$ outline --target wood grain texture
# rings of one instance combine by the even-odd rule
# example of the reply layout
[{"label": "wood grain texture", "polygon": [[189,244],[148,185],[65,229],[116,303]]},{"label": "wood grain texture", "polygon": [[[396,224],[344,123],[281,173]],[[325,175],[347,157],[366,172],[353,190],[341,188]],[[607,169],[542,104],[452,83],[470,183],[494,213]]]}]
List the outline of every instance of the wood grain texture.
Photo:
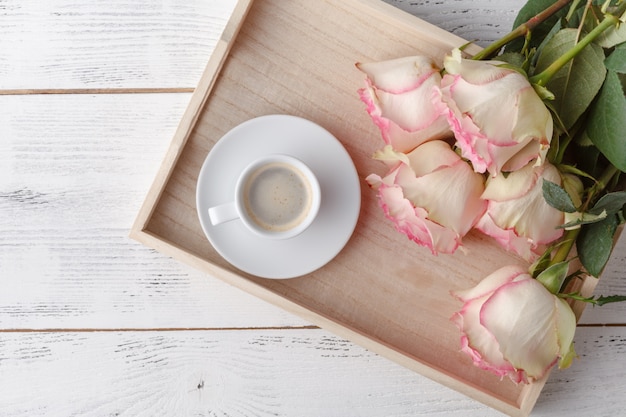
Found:
[{"label": "wood grain texture", "polygon": [[2,135],[0,147],[0,272],[3,288],[0,292],[0,328],[90,328],[233,327],[302,325],[306,323],[218,281],[206,279],[204,275],[138,244],[128,238],[128,232],[188,101],[190,94],[125,94],[121,95],[52,95],[0,96],[0,106],[11,111],[0,112]]},{"label": "wood grain texture", "polygon": [[[79,0],[24,1],[0,0],[0,309],[0,416],[206,415],[360,416],[496,416],[494,411],[338,337],[307,327],[309,323],[128,239],[127,233],[160,163],[182,113],[236,1],[232,0],[191,0],[183,3],[157,0],[95,2]],[[532,416],[620,415],[624,407],[624,327],[579,327],[575,340],[580,359],[568,370],[552,373]],[[506,32],[523,0],[385,0],[390,3],[444,29],[482,45]],[[625,293],[626,249],[623,239],[597,289],[597,294]],[[581,321],[589,325],[626,322],[626,305],[616,304],[587,310]]]},{"label": "wood grain texture", "polygon": [[386,2],[460,37],[469,41],[473,41],[484,47],[509,32],[512,28],[512,24],[518,11],[526,2],[525,0],[483,0],[479,1],[449,0],[443,1],[421,0],[385,0]]},{"label": "wood grain texture", "polygon": [[[176,134],[167,157],[171,163],[163,166],[132,233],[133,237],[169,255],[186,262],[343,336],[507,413],[527,415],[544,381],[530,386],[508,386],[472,366],[458,349],[458,331],[448,320],[459,305],[449,294],[450,290],[468,288],[501,266],[521,262],[491,240],[472,232],[464,238],[465,253],[436,257],[394,232],[380,211],[375,195],[364,191],[359,221],[354,234],[339,256],[320,269],[297,279],[272,281],[253,277],[228,264],[207,241],[198,220],[194,187],[202,162],[211,148],[227,130],[252,117],[280,113],[302,116],[319,124],[337,137],[350,154],[361,179],[381,169],[370,156],[380,146],[377,129],[372,125],[355,93],[359,87],[354,63],[387,59],[409,54],[426,54],[438,60],[451,49],[465,44],[464,40],[376,2],[328,1],[314,5],[303,1],[284,2],[261,0],[253,2],[245,21],[233,23],[242,29],[235,38],[221,71],[203,74],[203,89],[196,89],[187,112],[195,123],[182,125]],[[230,164],[238,164],[241,169],[256,156],[242,148]],[[321,158],[308,158],[313,170],[327,172]],[[236,233],[238,223],[217,226]],[[223,55],[214,58],[223,63]],[[341,39],[336,44],[328,39]]]},{"label": "wood grain texture", "polygon": [[[239,331],[116,332],[0,334],[0,405],[0,415],[13,417],[38,415],[59,416],[264,416],[432,416],[435,410],[445,410],[442,415],[464,417],[494,417],[500,414],[463,396],[322,330],[301,330]],[[608,396],[626,388],[623,369],[609,364],[621,359],[626,352],[626,331],[622,328],[609,329],[585,328],[576,337],[585,341],[578,350],[585,362],[600,362],[600,372],[591,377],[587,370],[573,369],[553,373],[532,416],[615,416],[621,413],[620,401]],[[617,386],[606,392],[601,378],[611,378]],[[586,401],[581,399],[580,392],[585,392]]]},{"label": "wood grain texture", "polygon": [[236,0],[194,0],[181,3],[174,0],[157,1],[145,0],[138,1],[118,0],[106,2],[77,2],[69,0],[35,1],[5,0],[0,5],[0,20],[7,23],[0,25],[0,89],[42,89],[170,87],[195,87],[208,58],[234,5]]},{"label": "wood grain texture", "polygon": [[[152,189],[132,235],[140,241],[155,237],[161,241],[152,247],[202,269],[267,300],[418,371],[508,413],[525,415],[532,406],[544,381],[527,387],[502,385],[498,378],[476,369],[458,349],[458,331],[449,319],[459,305],[449,294],[450,290],[471,287],[498,267],[521,262],[481,234],[474,233],[463,238],[467,253],[436,257],[393,231],[381,212],[374,193],[363,192],[360,217],[354,234],[340,254],[325,266],[303,277],[287,280],[265,280],[245,274],[227,263],[208,242],[202,231],[197,214],[195,188],[200,167],[209,150],[225,132],[247,119],[268,114],[289,114],[304,117],[321,125],[338,138],[352,158],[361,179],[373,172],[380,173],[382,168],[370,155],[383,143],[355,93],[363,82],[354,66],[356,61],[367,62],[410,54],[426,54],[438,60],[453,48],[465,44],[463,40],[378,2],[332,1],[323,2],[255,0],[233,43],[221,72],[203,74],[204,89],[197,89],[192,98],[188,119],[198,118],[196,123],[180,125],[167,157],[171,164],[162,166],[158,181]],[[332,171],[321,156],[307,159],[310,168],[319,173]],[[229,165],[244,166],[256,156],[241,148]],[[319,180],[332,193],[333,173]],[[218,226],[235,233],[237,222]],[[362,190],[368,186],[361,181]]]},{"label": "wood grain texture", "polygon": [[[92,3],[67,0],[50,0],[43,5],[34,1],[4,0],[0,6],[0,19],[8,24],[0,25],[0,90],[96,89],[103,88],[192,88],[196,86],[205,64],[217,41],[236,0],[187,0],[184,5],[172,0],[155,2],[148,0],[137,1],[119,0]],[[474,40],[483,45],[507,32],[517,10],[524,2],[520,0],[484,0],[472,2],[464,0],[430,1],[386,0],[386,2],[417,16],[465,39]]]},{"label": "wood grain texture", "polygon": [[[553,416],[567,415],[565,404],[572,404],[570,415],[581,416],[616,416],[624,414],[625,402],[620,392],[626,392],[626,370],[623,365],[626,354],[626,328],[621,327],[612,327],[579,328],[575,340],[576,350],[579,357],[569,369],[563,371],[553,372],[534,410],[533,415],[540,416]],[[607,379],[612,385],[610,389],[606,389],[602,386]]]}]

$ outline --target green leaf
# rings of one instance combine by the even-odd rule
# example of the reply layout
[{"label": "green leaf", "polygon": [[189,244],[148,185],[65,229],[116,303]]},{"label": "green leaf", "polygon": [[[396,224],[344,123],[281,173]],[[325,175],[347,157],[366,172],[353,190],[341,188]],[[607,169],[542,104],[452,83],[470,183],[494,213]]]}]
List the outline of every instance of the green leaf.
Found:
[{"label": "green leaf", "polygon": [[581,174],[570,175],[566,174],[566,171],[560,171],[561,173],[562,182],[561,187],[567,192],[571,199],[575,207],[580,207],[583,203],[582,198],[584,191],[584,185],[578,175],[582,175],[583,177],[587,174],[581,172]]},{"label": "green leaf", "polygon": [[497,60],[505,62],[511,65],[515,68],[524,68],[526,59],[521,53],[512,52],[509,52],[498,55]]},{"label": "green leaf", "polygon": [[[576,57],[557,72],[545,86],[555,95],[554,106],[566,129],[571,128],[577,120],[587,109],[602,86],[605,78],[606,70],[604,63],[605,56],[602,47],[592,43],[583,49]],[[574,46],[578,39],[577,29],[561,29],[543,48],[538,59],[535,74],[540,73]]]},{"label": "green leaf", "polygon": [[593,144],[586,130],[577,136],[575,146],[572,147],[575,155],[574,159],[581,170],[588,173],[593,177],[601,175],[602,167],[603,164],[600,164],[600,151]]},{"label": "green leaf", "polygon": [[600,306],[611,303],[618,302],[626,301],[626,296],[624,295],[613,295],[611,296],[600,296],[596,298],[595,303],[596,305]]},{"label": "green leaf", "polygon": [[560,211],[568,213],[573,213],[577,211],[576,207],[575,207],[569,194],[559,185],[550,181],[543,179],[542,188],[544,198],[549,205]]},{"label": "green leaf", "polygon": [[622,91],[624,91],[626,95],[626,74],[624,73],[619,73],[617,74],[620,81],[622,87]]},{"label": "green leaf", "polygon": [[[604,63],[607,69],[623,74],[626,73],[626,43],[622,43],[617,46],[611,54],[605,59]],[[622,25],[620,26],[626,29],[626,25]]]},{"label": "green leaf", "polygon": [[597,37],[594,42],[604,48],[610,48],[622,43],[626,41],[626,26],[621,24],[609,28]]},{"label": "green leaf", "polygon": [[533,65],[536,65],[537,60],[541,53],[545,47],[558,32],[564,28],[563,23],[562,25],[562,20],[558,20],[553,26],[546,34],[541,41],[541,42],[536,48],[532,57],[532,61]]},{"label": "green leaf", "polygon": [[535,260],[529,268],[529,273],[535,278],[543,271],[550,266],[552,251],[553,247],[550,247],[542,253],[542,254],[539,258]]},{"label": "green leaf", "polygon": [[625,137],[626,127],[626,99],[622,90],[620,81],[615,72],[609,71],[601,91],[596,101],[591,109],[587,126],[587,134],[593,143],[600,151],[615,167],[626,173],[626,141]]},{"label": "green leaf", "polygon": [[601,211],[600,213],[596,214],[586,212],[581,214],[579,212],[579,218],[573,221],[571,221],[558,227],[567,229],[571,228],[585,224],[589,224],[598,222],[603,220],[607,218],[607,211]]},{"label": "green leaf", "polygon": [[591,213],[598,214],[604,211],[609,215],[616,214],[623,209],[626,202],[626,192],[622,191],[607,194],[600,198],[593,208],[588,211]]},{"label": "green leaf", "polygon": [[[528,0],[524,6],[519,11],[512,28],[516,28],[544,10],[553,4],[555,0]],[[567,7],[565,7],[534,29],[531,35],[530,48],[534,48],[538,46],[547,34],[560,18],[566,15],[567,11]],[[508,44],[505,50],[509,51],[518,52],[522,50],[524,43],[524,39],[518,39]]]},{"label": "green leaf", "polygon": [[613,238],[618,225],[618,220],[617,216],[613,215],[599,222],[582,226],[579,236],[576,243],[578,255],[581,262],[587,271],[593,276],[598,277],[609,259],[613,245]]},{"label": "green leaf", "polygon": [[564,298],[569,298],[578,301],[586,302],[595,305],[602,306],[610,303],[626,301],[626,295],[597,296],[599,297],[586,297],[582,296],[578,291],[573,293],[564,293],[558,294],[559,297]]},{"label": "green leaf", "polygon": [[574,349],[574,345],[573,341],[570,345],[567,353],[559,357],[558,362],[558,369],[565,369],[571,366],[573,360],[577,358],[578,356],[575,351]]},{"label": "green leaf", "polygon": [[569,262],[565,261],[552,265],[539,274],[539,275],[536,279],[549,291],[553,294],[557,294],[559,291],[568,274],[569,266]]}]

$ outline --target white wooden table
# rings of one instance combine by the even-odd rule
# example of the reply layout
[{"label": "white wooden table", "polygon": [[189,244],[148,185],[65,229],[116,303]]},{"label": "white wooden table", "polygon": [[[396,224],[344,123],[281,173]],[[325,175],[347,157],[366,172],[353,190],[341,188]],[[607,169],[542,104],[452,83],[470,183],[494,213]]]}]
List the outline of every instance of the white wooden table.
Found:
[{"label": "white wooden table", "polygon": [[[500,414],[289,314],[170,259],[126,237],[192,92],[234,5],[236,0],[111,0],[103,3],[89,0],[0,0],[0,416],[408,416],[431,415],[460,416],[495,416]],[[576,334],[576,349],[580,357],[569,370],[553,372],[532,416],[622,416],[626,407],[626,304],[587,309]],[[390,3],[458,35],[483,45],[507,32],[523,0],[385,0]],[[597,290],[597,294],[626,293],[626,245],[623,238]]]}]

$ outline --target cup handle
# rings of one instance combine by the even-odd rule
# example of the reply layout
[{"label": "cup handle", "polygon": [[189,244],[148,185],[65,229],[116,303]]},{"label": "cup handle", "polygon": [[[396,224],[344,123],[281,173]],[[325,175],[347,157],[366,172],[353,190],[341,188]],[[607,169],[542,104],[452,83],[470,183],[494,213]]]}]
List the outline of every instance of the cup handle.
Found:
[{"label": "cup handle", "polygon": [[239,217],[235,202],[227,203],[212,207],[208,209],[209,217],[212,225],[216,225],[233,220]]}]

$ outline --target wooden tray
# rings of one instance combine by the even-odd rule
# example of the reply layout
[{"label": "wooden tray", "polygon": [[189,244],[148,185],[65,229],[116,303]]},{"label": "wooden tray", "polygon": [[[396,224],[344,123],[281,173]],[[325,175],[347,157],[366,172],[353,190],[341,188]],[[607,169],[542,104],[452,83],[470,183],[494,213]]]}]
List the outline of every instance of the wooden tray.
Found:
[{"label": "wooden tray", "polygon": [[450,290],[468,288],[500,266],[521,262],[478,233],[464,239],[470,254],[434,256],[396,232],[384,217],[373,193],[362,180],[362,207],[359,221],[354,234],[342,252],[326,266],[308,276],[289,280],[266,280],[242,273],[220,257],[202,233],[195,207],[195,187],[199,170],[209,150],[223,134],[240,123],[256,116],[280,113],[305,117],[325,127],[342,142],[354,161],[361,179],[373,172],[382,174],[386,168],[370,157],[383,144],[356,93],[365,79],[353,64],[421,53],[438,58],[466,41],[378,0],[240,0],[210,60],[178,129],[162,166],[131,231],[132,238],[219,278],[439,382],[510,415],[524,416],[529,414],[545,382],[517,386],[474,367],[468,357],[460,351],[459,332],[449,319],[461,305],[449,295]]}]

